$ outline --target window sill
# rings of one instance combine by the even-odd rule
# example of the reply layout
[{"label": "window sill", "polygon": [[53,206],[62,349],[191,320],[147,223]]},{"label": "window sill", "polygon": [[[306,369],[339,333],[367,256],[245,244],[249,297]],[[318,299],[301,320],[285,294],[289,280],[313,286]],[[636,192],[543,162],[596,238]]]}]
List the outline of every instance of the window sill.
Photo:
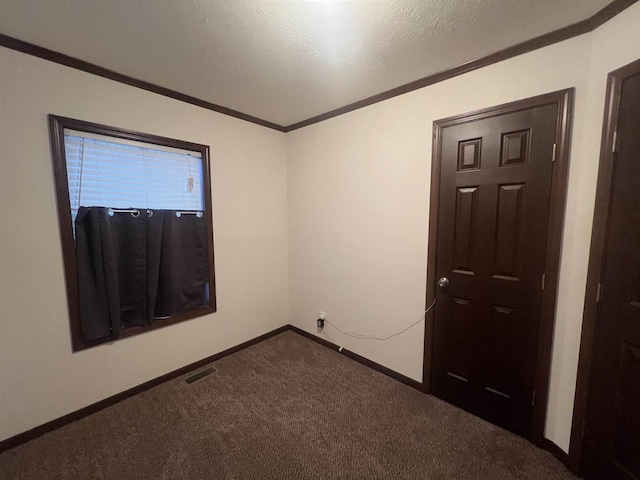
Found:
[{"label": "window sill", "polygon": [[100,345],[113,343],[123,339],[178,323],[195,318],[211,314],[216,312],[216,306],[207,306],[190,310],[181,314],[168,318],[153,320],[151,325],[142,327],[138,326],[130,327],[121,330],[120,334],[117,338],[108,337],[104,339],[89,341],[79,338],[74,340],[72,348],[74,353],[96,346]]}]

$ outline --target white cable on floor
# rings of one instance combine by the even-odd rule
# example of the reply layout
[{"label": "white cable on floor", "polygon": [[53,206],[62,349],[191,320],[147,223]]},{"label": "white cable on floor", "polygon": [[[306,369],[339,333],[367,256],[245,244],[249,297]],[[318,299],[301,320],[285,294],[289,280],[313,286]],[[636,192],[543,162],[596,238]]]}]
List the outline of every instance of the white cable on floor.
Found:
[{"label": "white cable on floor", "polygon": [[[399,335],[407,331],[425,319],[426,315],[436,303],[435,297],[433,301],[429,306],[424,312],[420,319],[410,325],[402,330],[398,332],[392,334],[385,337],[379,337],[371,335],[366,335],[343,330],[338,327],[332,323],[328,320],[325,320],[326,323],[330,325],[337,330],[345,335],[349,336],[353,338],[365,340],[374,340],[383,341]],[[323,330],[323,332],[331,342],[335,344],[329,337]]]}]

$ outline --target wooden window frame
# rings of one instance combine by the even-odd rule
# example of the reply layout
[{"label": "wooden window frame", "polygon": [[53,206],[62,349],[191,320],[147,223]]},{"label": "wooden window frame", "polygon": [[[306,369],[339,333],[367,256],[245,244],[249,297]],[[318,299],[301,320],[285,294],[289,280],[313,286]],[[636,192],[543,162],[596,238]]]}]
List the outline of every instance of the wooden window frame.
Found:
[{"label": "wooden window frame", "polygon": [[49,126],[56,195],[66,283],[72,345],[73,353],[100,344],[113,342],[113,338],[92,340],[84,339],[81,332],[76,248],[72,225],[71,207],[70,203],[64,134],[66,129],[133,141],[197,152],[201,155],[203,174],[204,217],[206,222],[209,278],[209,305],[190,310],[172,317],[154,320],[151,325],[128,327],[120,332],[118,340],[216,312],[216,298],[213,232],[209,146],[85,121],[49,114]]}]

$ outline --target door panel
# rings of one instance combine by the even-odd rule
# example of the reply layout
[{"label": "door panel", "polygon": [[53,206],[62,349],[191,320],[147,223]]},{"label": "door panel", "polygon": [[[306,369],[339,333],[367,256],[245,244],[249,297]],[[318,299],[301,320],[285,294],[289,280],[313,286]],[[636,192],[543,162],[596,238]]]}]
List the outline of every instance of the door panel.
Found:
[{"label": "door panel", "polygon": [[530,431],[537,348],[553,164],[552,160],[559,106],[551,104],[449,126],[442,129],[438,237],[436,267],[437,277],[448,277],[450,284],[436,292],[432,372],[432,391],[435,395],[527,437]]},{"label": "door panel", "polygon": [[478,326],[476,321],[475,308],[474,303],[468,299],[452,297],[449,330],[448,334],[450,339],[451,352],[462,352],[458,355],[449,354],[448,359],[448,369],[446,373],[453,378],[459,381],[467,382],[474,376],[475,366],[475,358],[477,357],[476,346],[474,340],[478,332]]},{"label": "door panel", "polygon": [[618,119],[618,147],[615,155],[608,218],[608,227],[602,281],[603,295],[596,324],[596,328],[589,399],[586,419],[584,465],[585,477],[594,480],[640,479],[640,244],[640,73],[625,78],[622,83]]},{"label": "door panel", "polygon": [[485,390],[509,398],[516,394],[513,387],[517,384],[519,372],[517,367],[522,364],[522,351],[515,340],[523,337],[522,324],[515,317],[515,310],[508,307],[493,305],[490,320],[488,327],[486,372],[485,377]]},{"label": "door panel", "polygon": [[523,253],[518,251],[522,244],[521,237],[523,218],[523,207],[526,184],[501,185],[498,188],[498,197],[496,239],[494,245],[494,278],[499,278],[518,281],[518,256]]},{"label": "door panel", "polygon": [[475,186],[457,189],[455,220],[454,247],[454,270],[458,273],[473,275],[474,273],[471,264],[471,254],[474,250],[473,245],[473,234],[476,229],[478,201],[478,187]]}]

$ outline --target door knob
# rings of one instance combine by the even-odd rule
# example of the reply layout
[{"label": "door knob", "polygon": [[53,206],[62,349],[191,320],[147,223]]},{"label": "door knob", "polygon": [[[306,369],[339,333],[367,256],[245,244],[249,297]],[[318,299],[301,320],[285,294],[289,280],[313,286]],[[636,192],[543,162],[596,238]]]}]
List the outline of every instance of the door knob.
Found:
[{"label": "door knob", "polygon": [[446,277],[441,277],[438,281],[438,286],[442,288],[443,288],[449,285],[449,279]]}]

